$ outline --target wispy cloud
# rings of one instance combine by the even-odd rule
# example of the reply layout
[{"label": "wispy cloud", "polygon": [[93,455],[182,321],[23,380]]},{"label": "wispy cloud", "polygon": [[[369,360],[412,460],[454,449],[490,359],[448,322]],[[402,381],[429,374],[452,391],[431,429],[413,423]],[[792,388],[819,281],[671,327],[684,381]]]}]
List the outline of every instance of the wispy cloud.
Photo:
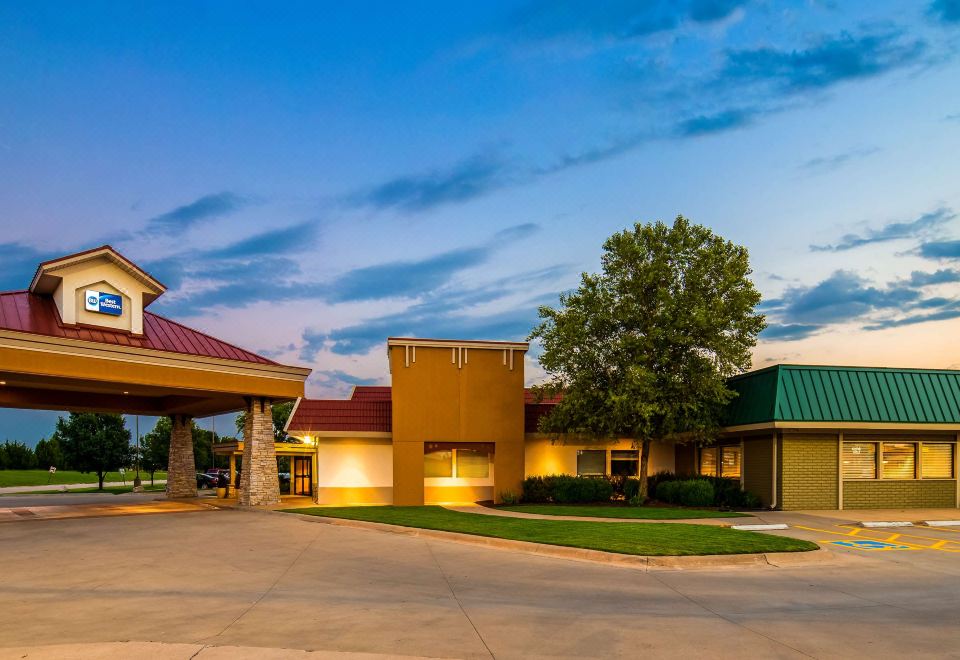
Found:
[{"label": "wispy cloud", "polygon": [[960,24],[960,0],[933,0],[929,6],[928,11],[929,15],[935,19],[945,24]]},{"label": "wispy cloud", "polygon": [[249,200],[230,192],[205,195],[190,203],[149,219],[146,224],[145,231],[151,232],[174,233],[188,229],[203,220],[229,215],[243,208],[249,204]]},{"label": "wispy cloud", "polygon": [[718,80],[724,85],[736,82],[767,85],[786,93],[799,93],[809,90],[824,89],[846,81],[872,77],[916,63],[926,51],[926,43],[920,39],[906,39],[900,30],[855,34],[844,32],[837,36],[823,37],[806,49],[787,50],[770,47],[727,51],[726,64]]},{"label": "wispy cloud", "polygon": [[250,258],[262,255],[298,253],[310,248],[314,245],[318,232],[318,226],[316,222],[309,221],[298,224],[262,232],[236,242],[224,247],[206,252],[207,257],[223,259],[236,258]]},{"label": "wispy cloud", "polygon": [[924,214],[912,221],[890,223],[878,229],[869,229],[862,234],[848,234],[842,237],[838,243],[827,245],[811,245],[810,250],[815,251],[837,252],[849,250],[869,244],[904,239],[915,238],[926,235],[957,217],[956,213],[951,209],[947,208],[940,208]]},{"label": "wispy cloud", "polygon": [[940,284],[960,282],[960,271],[952,269],[941,269],[934,272],[913,271],[910,277],[907,281],[909,285],[918,288]]},{"label": "wispy cloud", "polygon": [[853,161],[863,159],[879,152],[879,147],[863,147],[852,149],[846,152],[809,159],[800,165],[800,169],[805,170],[811,173],[823,173],[833,171]]},{"label": "wispy cloud", "polygon": [[61,255],[39,250],[16,242],[0,243],[0,291],[25,289],[30,283],[30,279],[40,262],[57,257]]},{"label": "wispy cloud", "polygon": [[925,258],[938,259],[947,259],[960,258],[960,240],[944,240],[940,241],[933,241],[922,243],[919,249],[919,254]]},{"label": "wispy cloud", "polygon": [[768,309],[774,314],[774,322],[790,324],[822,324],[851,321],[879,310],[898,310],[920,299],[920,292],[904,283],[893,283],[883,289],[868,285],[866,281],[854,272],[841,270],[815,285],[788,288],[779,300],[773,301]]},{"label": "wispy cloud", "polygon": [[338,384],[356,386],[367,386],[376,385],[380,379],[376,378],[367,378],[355,376],[341,370],[325,370],[323,371],[315,371],[311,378],[318,380],[324,385],[333,386]]},{"label": "wispy cloud", "polygon": [[398,177],[351,196],[348,201],[355,206],[369,206],[381,210],[394,209],[406,212],[422,211],[446,204],[464,202],[506,185],[510,180],[512,170],[504,161],[489,155],[475,155],[445,170],[436,170],[423,174]]},{"label": "wispy cloud", "polygon": [[815,324],[770,324],[761,333],[760,338],[764,340],[779,341],[794,341],[806,338],[814,334],[826,326]]},{"label": "wispy cloud", "polygon": [[676,127],[675,134],[680,137],[694,137],[729,131],[748,126],[756,115],[756,111],[747,109],[728,109],[715,114],[707,115],[700,115],[680,122]]}]

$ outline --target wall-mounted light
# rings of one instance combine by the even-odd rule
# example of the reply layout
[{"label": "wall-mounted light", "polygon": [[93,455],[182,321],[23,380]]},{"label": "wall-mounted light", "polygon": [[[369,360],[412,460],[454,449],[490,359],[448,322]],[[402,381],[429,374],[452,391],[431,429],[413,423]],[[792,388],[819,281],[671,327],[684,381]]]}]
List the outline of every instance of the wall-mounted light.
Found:
[{"label": "wall-mounted light", "polygon": [[125,395],[127,395],[130,393],[127,391],[123,391],[124,396]]},{"label": "wall-mounted light", "polygon": [[0,386],[6,385],[6,381],[0,381]]}]

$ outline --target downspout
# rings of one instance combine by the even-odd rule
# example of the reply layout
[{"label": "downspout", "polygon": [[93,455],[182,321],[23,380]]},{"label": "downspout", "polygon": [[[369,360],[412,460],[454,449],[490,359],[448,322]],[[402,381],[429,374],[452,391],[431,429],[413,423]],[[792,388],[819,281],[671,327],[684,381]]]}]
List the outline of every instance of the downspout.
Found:
[{"label": "downspout", "polygon": [[772,437],[772,478],[771,482],[772,486],[772,491],[770,508],[775,510],[778,504],[777,499],[777,434],[775,430]]},{"label": "downspout", "polygon": [[843,432],[842,431],[838,433],[838,467],[837,472],[838,494],[838,510],[843,510],[843,497],[843,445],[844,439]]}]

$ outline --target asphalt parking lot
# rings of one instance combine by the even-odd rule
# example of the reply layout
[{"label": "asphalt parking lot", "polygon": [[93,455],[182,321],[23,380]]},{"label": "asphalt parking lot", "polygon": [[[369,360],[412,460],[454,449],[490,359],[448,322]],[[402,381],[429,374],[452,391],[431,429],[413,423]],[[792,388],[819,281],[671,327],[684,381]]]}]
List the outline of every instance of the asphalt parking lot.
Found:
[{"label": "asphalt parking lot", "polygon": [[460,658],[697,656],[722,657],[960,657],[960,552],[960,533],[945,529],[859,531],[818,518],[788,532],[821,542],[889,538],[908,549],[877,549],[831,544],[830,562],[801,567],[650,572],[543,557],[448,542],[319,524],[283,514],[200,509],[166,514],[23,520],[0,524],[0,657],[22,657],[24,648],[66,643],[77,651],[102,649],[104,658],[118,655],[116,648],[98,645],[123,641],[160,643],[160,657],[187,657],[202,649],[206,654],[229,647],[247,647],[252,658],[270,649]]}]

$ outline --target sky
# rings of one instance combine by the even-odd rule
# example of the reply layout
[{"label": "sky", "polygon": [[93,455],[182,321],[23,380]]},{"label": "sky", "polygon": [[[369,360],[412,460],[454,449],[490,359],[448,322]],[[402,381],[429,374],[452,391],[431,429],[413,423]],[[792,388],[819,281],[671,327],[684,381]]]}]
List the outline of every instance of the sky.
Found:
[{"label": "sky", "polygon": [[[149,309],[285,363],[312,367],[308,396],[344,397],[353,384],[387,384],[386,336],[523,340],[537,321],[537,308],[577,285],[582,272],[597,272],[603,239],[637,222],[670,221],[679,213],[748,248],[769,325],[755,351],[754,367],[780,362],[960,368],[960,140],[960,0],[871,1],[765,0],[394,2],[0,2],[0,290],[25,289],[39,261],[109,242],[169,287]],[[0,411],[0,436],[33,442],[52,431],[55,412]],[[533,347],[525,366],[529,381],[543,377]]]}]

